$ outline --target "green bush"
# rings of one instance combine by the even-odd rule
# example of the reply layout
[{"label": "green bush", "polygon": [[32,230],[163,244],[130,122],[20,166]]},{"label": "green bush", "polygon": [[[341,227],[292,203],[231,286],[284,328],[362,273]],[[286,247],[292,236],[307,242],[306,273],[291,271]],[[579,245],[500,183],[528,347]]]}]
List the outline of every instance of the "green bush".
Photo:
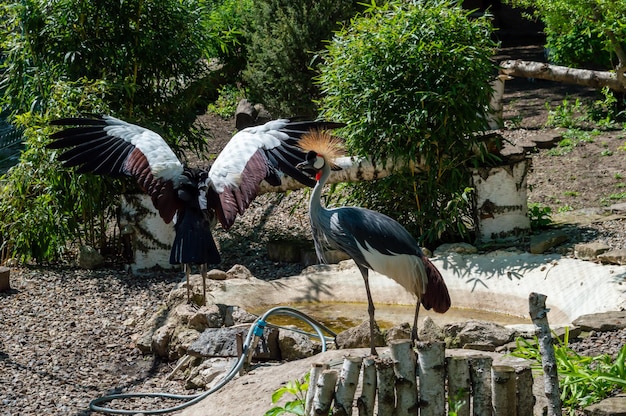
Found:
[{"label": "green bush", "polygon": [[313,69],[321,62],[315,53],[324,47],[324,42],[332,38],[332,32],[340,27],[341,23],[353,16],[356,12],[359,2],[355,0],[324,0],[313,2],[302,0],[263,0],[255,3],[251,11],[249,29],[247,36],[247,66],[243,73],[243,79],[250,94],[249,98],[255,102],[264,104],[274,117],[299,115],[304,116],[314,115],[317,111],[313,100],[319,98],[319,89],[312,80],[316,73]]},{"label": "green bush", "polygon": [[[540,18],[545,25],[545,32],[547,36],[547,42],[546,46],[552,60],[559,64],[578,67],[590,66],[613,70],[618,62],[617,55],[617,50],[626,47],[626,26],[622,23],[626,17],[626,2],[620,1],[590,1],[568,0],[505,0],[505,2],[517,7],[528,8],[532,10],[532,18]],[[626,66],[626,61],[621,63]]]},{"label": "green bush", "polygon": [[21,262],[32,260],[40,263],[60,260],[72,243],[82,243],[101,248],[106,244],[106,233],[110,220],[115,217],[114,207],[117,203],[117,193],[112,180],[91,175],[76,175],[61,166],[56,159],[56,154],[44,149],[53,130],[49,125],[49,119],[73,114],[80,111],[107,112],[108,108],[100,99],[106,87],[103,82],[73,84],[59,83],[51,87],[49,111],[45,116],[30,112],[17,116],[15,122],[23,131],[26,147],[20,158],[20,162],[11,168],[0,180],[0,238],[2,242],[2,259],[13,258]]},{"label": "green bush", "polygon": [[192,148],[201,148],[205,143],[205,135],[193,134],[191,127],[196,118],[197,108],[204,108],[200,100],[208,88],[216,88],[206,66],[201,63],[209,44],[202,0],[130,1],[105,0],[96,2],[87,2],[76,0],[26,0],[1,2],[0,7],[7,18],[5,25],[0,27],[0,49],[4,51],[0,66],[0,85],[1,105],[16,114],[33,110],[43,114],[50,102],[51,87],[58,80],[73,82],[80,79],[101,80],[107,83],[103,95],[112,112],[122,118],[158,125],[170,135],[180,137],[179,141],[171,143],[174,147],[184,144]]},{"label": "green bush", "polygon": [[470,200],[471,178],[467,167],[484,156],[484,147],[476,133],[487,129],[486,117],[492,92],[489,83],[496,72],[490,59],[496,46],[490,36],[492,28],[487,17],[470,19],[468,13],[451,2],[438,0],[425,2],[391,2],[381,6],[372,5],[365,13],[353,19],[350,26],[337,33],[324,56],[326,63],[318,80],[324,95],[320,102],[323,118],[349,123],[341,132],[353,154],[370,155],[383,162],[391,159],[421,163],[426,170],[414,174],[403,169],[388,179],[354,185],[352,197],[357,203],[383,212],[399,220],[414,234],[420,234],[426,243],[469,236],[473,215]]}]

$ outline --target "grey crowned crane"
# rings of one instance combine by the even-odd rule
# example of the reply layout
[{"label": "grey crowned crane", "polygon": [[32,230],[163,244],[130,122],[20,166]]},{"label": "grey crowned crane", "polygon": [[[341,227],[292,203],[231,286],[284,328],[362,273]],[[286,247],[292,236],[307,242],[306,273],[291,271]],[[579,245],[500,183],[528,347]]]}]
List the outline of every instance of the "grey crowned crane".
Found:
[{"label": "grey crowned crane", "polygon": [[334,129],[342,124],[319,121],[291,121],[286,119],[274,120],[262,125],[241,130],[232,137],[208,170],[185,167],[158,133],[107,115],[89,118],[67,118],[55,120],[50,124],[69,127],[51,135],[52,142],[46,147],[53,149],[66,149],[58,157],[66,167],[77,167],[77,173],[90,173],[113,176],[127,175],[135,178],[141,189],[151,197],[152,203],[166,223],[175,222],[175,237],[171,249],[170,264],[184,264],[187,281],[187,301],[191,301],[189,284],[190,264],[200,265],[203,279],[203,297],[206,304],[206,265],[221,263],[220,255],[211,232],[212,220],[217,218],[226,231],[232,226],[237,215],[243,213],[257,195],[263,179],[272,185],[280,185],[283,172],[308,186],[313,186],[315,182],[294,166],[306,155],[296,144],[302,135],[313,129]]},{"label": "grey crowned crane", "polygon": [[444,313],[450,308],[451,301],[444,279],[438,270],[423,253],[414,237],[398,222],[381,213],[359,207],[340,207],[326,210],[321,204],[322,190],[333,168],[333,160],[342,154],[341,142],[327,132],[312,132],[301,139],[298,145],[307,151],[305,160],[296,166],[301,169],[311,169],[316,172],[316,184],[311,195],[309,207],[310,220],[316,253],[321,263],[326,263],[324,251],[327,247],[343,251],[354,260],[363,277],[367,294],[370,325],[370,346],[372,355],[376,355],[374,335],[375,322],[374,317],[374,306],[368,280],[368,271],[373,270],[394,280],[409,292],[417,296],[417,301],[411,339],[417,340],[417,322],[420,308],[420,304],[439,313]]}]

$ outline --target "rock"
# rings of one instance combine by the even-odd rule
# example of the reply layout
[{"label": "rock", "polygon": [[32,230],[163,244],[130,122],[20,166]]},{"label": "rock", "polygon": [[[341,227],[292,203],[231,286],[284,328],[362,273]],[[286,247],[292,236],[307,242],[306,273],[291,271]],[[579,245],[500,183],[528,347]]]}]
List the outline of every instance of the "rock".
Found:
[{"label": "rock", "polygon": [[304,252],[314,250],[313,243],[312,241],[305,240],[283,239],[269,241],[267,244],[267,253],[270,260],[275,261],[293,263],[297,263],[301,261]]},{"label": "rock", "polygon": [[169,345],[175,330],[176,330],[176,326],[173,324],[169,324],[160,327],[153,332],[151,339],[151,351],[156,355],[163,358],[169,359],[170,355],[170,350]]},{"label": "rock", "polygon": [[530,252],[534,254],[541,254],[554,247],[565,242],[569,239],[568,235],[562,231],[558,230],[552,230],[535,235],[531,236],[530,241]]},{"label": "rock", "polygon": [[464,254],[474,254],[478,253],[478,249],[474,246],[467,243],[449,243],[443,244],[436,248],[434,252],[435,256],[444,256],[449,253]]},{"label": "rock", "polygon": [[[559,339],[564,340],[565,334],[567,330],[569,339],[577,338],[582,332],[581,328],[577,326],[572,324],[573,325],[550,325],[550,328],[554,335],[555,333]],[[536,333],[536,326],[533,324],[518,324],[514,325],[508,325],[505,327],[514,331],[514,338],[520,337],[530,339],[534,337]]]},{"label": "rock", "polygon": [[227,306],[224,319],[224,326],[229,327],[235,325],[254,322],[258,318],[254,315],[249,313],[244,309],[238,306]]},{"label": "rock", "polygon": [[600,402],[587,407],[583,409],[583,414],[586,416],[626,416],[626,395],[620,393],[620,395],[612,397],[605,399]]},{"label": "rock", "polygon": [[[187,353],[192,356],[199,357],[238,357],[239,353],[237,347],[237,336],[240,335],[244,341],[250,328],[240,326],[239,327],[217,328],[209,328],[204,331],[196,341],[189,346]],[[254,357],[258,359],[279,359],[278,334],[278,330],[271,328],[265,330],[263,336],[254,352]]]},{"label": "rock", "polygon": [[218,269],[212,269],[207,272],[207,278],[211,280],[225,280],[229,277],[228,273]]},{"label": "rock", "polygon": [[80,246],[79,253],[77,259],[77,265],[81,268],[91,270],[103,265],[104,263],[104,257],[96,250],[92,247],[87,245]]},{"label": "rock", "polygon": [[235,125],[238,131],[248,127],[255,125],[258,112],[254,107],[250,101],[246,99],[241,99],[238,104],[235,115]]},{"label": "rock", "polygon": [[221,309],[217,304],[210,304],[200,308],[189,318],[188,325],[193,328],[202,331],[207,328],[217,328],[223,326],[224,324],[225,307]]},{"label": "rock", "polygon": [[192,368],[186,382],[186,389],[199,389],[208,390],[212,388],[215,384],[221,380],[223,375],[230,371],[236,362],[236,358],[211,358],[205,360],[199,365]]},{"label": "rock", "polygon": [[[337,334],[337,335],[335,340],[340,349],[355,348],[362,348],[370,346],[370,330],[369,319],[357,326],[349,329]],[[385,342],[384,338],[377,324],[374,329],[375,342],[375,346],[384,346]]]},{"label": "rock", "polygon": [[597,256],[597,258],[603,263],[621,265],[626,265],[626,249],[621,249],[617,250],[611,250]]},{"label": "rock", "polygon": [[431,342],[444,340],[445,336],[442,328],[437,325],[430,317],[426,317],[419,326],[418,335],[420,341],[426,341]]},{"label": "rock", "polygon": [[237,264],[227,271],[228,279],[244,279],[248,280],[255,279],[255,278],[248,268],[242,265]]},{"label": "rock", "polygon": [[446,341],[448,347],[455,347],[475,349],[485,351],[495,351],[496,347],[503,345],[509,342],[513,339],[515,332],[511,329],[505,327],[491,322],[474,320],[468,320],[470,321],[453,323],[445,325],[443,329]]},{"label": "rock", "polygon": [[626,311],[611,311],[609,312],[597,313],[593,314],[583,315],[577,318],[573,322],[573,324],[580,327],[584,331],[590,331],[607,332],[626,328]]},{"label": "rock", "polygon": [[280,329],[278,337],[278,344],[280,351],[282,360],[291,361],[306,358],[312,356],[321,352],[321,345],[313,342],[309,337],[303,334],[285,329]]},{"label": "rock", "polygon": [[596,260],[599,255],[608,251],[612,248],[606,244],[599,242],[594,242],[592,243],[583,243],[574,245],[574,256],[582,260]]},{"label": "rock", "polygon": [[411,339],[411,327],[409,323],[405,322],[388,329],[385,333],[385,340],[387,345],[390,345],[391,341],[403,339]]}]

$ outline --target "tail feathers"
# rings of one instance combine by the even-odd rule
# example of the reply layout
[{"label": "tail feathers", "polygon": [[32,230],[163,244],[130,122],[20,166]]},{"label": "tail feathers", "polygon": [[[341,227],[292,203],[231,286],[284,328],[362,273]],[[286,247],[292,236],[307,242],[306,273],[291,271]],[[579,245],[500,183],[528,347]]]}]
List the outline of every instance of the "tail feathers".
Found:
[{"label": "tail feathers", "polygon": [[426,291],[423,295],[421,301],[422,305],[428,310],[432,308],[436,313],[444,313],[451,307],[451,301],[447,287],[441,274],[437,268],[432,264],[428,258],[422,257],[428,280]]},{"label": "tail feathers", "polygon": [[182,212],[180,210],[175,227],[176,233],[170,256],[170,264],[218,264],[221,260],[219,252],[211,233],[211,225],[204,217],[200,210],[188,209]]}]

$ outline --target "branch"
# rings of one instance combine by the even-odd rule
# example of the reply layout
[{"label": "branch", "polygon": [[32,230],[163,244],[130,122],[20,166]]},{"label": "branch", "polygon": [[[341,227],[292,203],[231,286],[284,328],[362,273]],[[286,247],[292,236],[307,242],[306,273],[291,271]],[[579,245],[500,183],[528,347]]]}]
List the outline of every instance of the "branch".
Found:
[{"label": "branch", "polygon": [[549,63],[517,60],[507,60],[500,63],[500,73],[512,76],[530,78],[536,78],[578,85],[600,89],[605,86],[615,91],[622,92],[626,92],[626,83],[622,77],[618,77],[615,72],[590,70],[573,68],[547,64]]},{"label": "branch", "polygon": [[547,297],[545,295],[533,292],[529,296],[529,313],[536,328],[540,352],[542,359],[542,366],[544,373],[544,382],[545,395],[549,402],[548,409],[548,416],[561,416],[562,412],[559,385],[558,374],[553,342],[547,316],[548,309],[546,307],[545,301]]}]

